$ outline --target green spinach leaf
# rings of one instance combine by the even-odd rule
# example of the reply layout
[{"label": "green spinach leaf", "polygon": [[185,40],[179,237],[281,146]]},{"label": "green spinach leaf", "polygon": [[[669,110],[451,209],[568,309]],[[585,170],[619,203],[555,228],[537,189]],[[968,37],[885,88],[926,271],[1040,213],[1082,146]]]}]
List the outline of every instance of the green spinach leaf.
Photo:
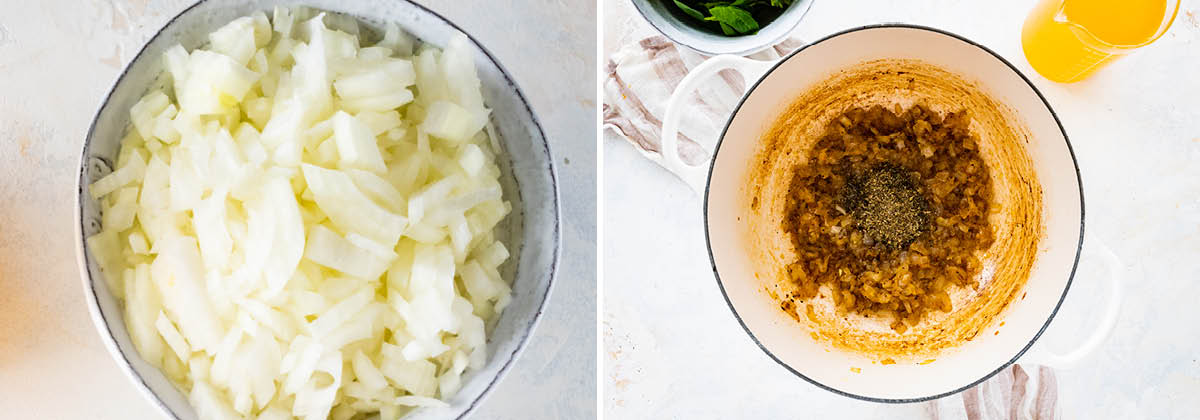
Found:
[{"label": "green spinach leaf", "polygon": [[674,0],[674,3],[683,11],[690,16],[696,19],[702,20],[706,19],[705,18],[704,14],[697,10],[678,0]]},{"label": "green spinach leaf", "polygon": [[[713,22],[713,27],[719,27],[726,36],[736,36],[754,33],[763,25],[768,24],[784,10],[771,11],[767,9],[786,9],[796,0],[672,0],[676,7],[692,18],[701,21]],[[763,23],[758,20],[766,18]]]},{"label": "green spinach leaf", "polygon": [[708,9],[711,16],[704,20],[716,21],[722,24],[723,28],[727,25],[739,34],[744,34],[751,33],[759,29],[758,23],[750,13],[738,7],[732,6],[719,6]]},{"label": "green spinach leaf", "polygon": [[730,36],[738,35],[739,34],[735,31],[728,25],[722,22],[720,22],[720,26],[722,30],[725,35]]}]

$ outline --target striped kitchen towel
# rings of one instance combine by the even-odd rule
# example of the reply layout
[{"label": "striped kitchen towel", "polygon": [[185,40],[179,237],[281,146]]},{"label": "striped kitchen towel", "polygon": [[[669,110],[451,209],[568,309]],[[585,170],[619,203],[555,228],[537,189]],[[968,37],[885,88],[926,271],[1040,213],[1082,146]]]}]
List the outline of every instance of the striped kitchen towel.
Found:
[{"label": "striped kitchen towel", "polygon": [[1061,410],[1058,405],[1057,382],[1053,369],[1046,366],[1013,364],[986,381],[955,395],[924,403],[925,413],[930,420],[1053,420],[1061,418]]},{"label": "striped kitchen towel", "polygon": [[[661,35],[652,35],[620,48],[609,56],[605,67],[603,123],[605,129],[628,141],[647,158],[661,163],[661,119],[665,113],[665,105],[675,87],[690,69],[701,63],[708,57],[678,45]],[[693,94],[688,104],[688,113],[682,117],[680,125],[680,153],[684,162],[694,165],[704,162],[708,155],[705,150],[713,146],[727,118],[746,88],[742,78],[731,70],[725,70]],[[804,44],[794,39],[788,39],[773,47],[750,56],[755,59],[775,60]]]}]

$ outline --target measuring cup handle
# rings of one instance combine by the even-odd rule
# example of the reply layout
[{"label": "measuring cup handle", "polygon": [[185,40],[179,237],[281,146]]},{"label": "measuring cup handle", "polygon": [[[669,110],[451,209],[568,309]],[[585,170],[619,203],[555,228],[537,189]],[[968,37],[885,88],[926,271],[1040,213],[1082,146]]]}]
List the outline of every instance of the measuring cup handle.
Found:
[{"label": "measuring cup handle", "polygon": [[662,124],[661,138],[663,165],[690,186],[697,193],[703,194],[707,181],[708,171],[711,164],[712,151],[708,149],[708,160],[701,165],[693,166],[684,162],[679,153],[678,133],[680,120],[687,105],[687,100],[691,94],[700,88],[709,78],[726,69],[733,69],[741,75],[748,85],[772,68],[773,62],[755,60],[733,55],[718,55],[710,58],[694,68],[682,79],[675,89],[667,104]]},{"label": "measuring cup handle", "polygon": [[[1108,267],[1111,274],[1109,278],[1109,298],[1097,326],[1077,348],[1064,354],[1055,353],[1047,349],[1044,343],[1033,348],[1021,358],[1021,362],[1038,364],[1059,369],[1070,369],[1100,346],[1110,334],[1118,317],[1123,296],[1123,278],[1122,274],[1124,266],[1120,260],[1111,249],[1099,240],[1093,239],[1084,244],[1083,254],[1099,256],[1101,261]],[[1076,277],[1075,281],[1082,280]]]}]

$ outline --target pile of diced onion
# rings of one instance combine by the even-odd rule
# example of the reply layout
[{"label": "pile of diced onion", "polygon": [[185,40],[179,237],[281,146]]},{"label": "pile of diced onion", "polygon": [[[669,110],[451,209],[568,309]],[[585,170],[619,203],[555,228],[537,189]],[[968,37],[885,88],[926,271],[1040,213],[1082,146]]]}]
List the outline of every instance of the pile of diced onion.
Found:
[{"label": "pile of diced onion", "polygon": [[512,207],[502,199],[496,146],[466,36],[454,38],[443,51],[421,44],[394,26],[388,26],[380,42],[365,48],[354,19],[307,10],[275,8],[270,19],[262,12],[234,20],[209,36],[209,46],[189,52],[177,44],[165,53],[166,88],[149,92],[131,110],[132,128],[122,141],[115,170],[89,187],[102,209],[102,230],[86,241],[115,297],[122,298],[129,335],[143,359],[159,367],[188,397],[202,419],[351,419],[375,413],[392,420],[417,406],[439,406],[459,389],[464,370],[484,365],[486,325],[509,301],[510,289],[497,270],[510,254],[493,232]]}]

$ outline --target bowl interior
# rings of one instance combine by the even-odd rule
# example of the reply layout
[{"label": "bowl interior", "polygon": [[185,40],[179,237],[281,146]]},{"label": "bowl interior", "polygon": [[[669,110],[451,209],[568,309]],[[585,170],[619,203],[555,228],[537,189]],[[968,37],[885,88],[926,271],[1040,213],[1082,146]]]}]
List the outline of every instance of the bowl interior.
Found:
[{"label": "bowl interior", "polygon": [[785,39],[798,24],[811,6],[814,0],[796,0],[777,18],[764,26],[755,34],[731,37],[707,31],[684,19],[671,0],[633,0],[634,6],[651,25],[670,39],[698,52],[709,55],[725,54],[748,55],[766,48]]},{"label": "bowl interior", "polygon": [[[129,127],[129,110],[151,86],[162,83],[162,52],[178,43],[190,50],[206,43],[208,34],[234,19],[261,10],[269,14],[275,5],[306,6],[356,17],[364,30],[380,32],[382,22],[394,23],[426,43],[442,46],[460,29],[432,12],[408,1],[371,1],[343,2],[334,0],[266,1],[206,0],[193,5],[171,20],[139,53],[120,76],[95,117],[82,152],[78,195],[80,236],[78,245],[87,301],[104,341],[137,386],[173,418],[196,419],[196,414],[183,396],[158,369],[139,358],[126,330],[120,305],[106,286],[99,268],[82,239],[101,230],[98,204],[87,194],[87,186],[111,171],[120,140]],[[497,229],[511,252],[510,260],[502,266],[502,275],[513,284],[512,303],[495,322],[488,339],[488,362],[482,369],[466,373],[462,388],[449,402],[449,408],[415,410],[408,418],[437,419],[461,417],[475,408],[517,356],[538,320],[554,279],[560,244],[559,219],[555,174],[549,149],[538,122],[515,83],[490,54],[473,37],[474,57],[486,104],[492,109],[491,121],[497,131],[503,152],[500,156],[502,194],[513,204],[513,211]]]},{"label": "bowl interior", "polygon": [[[757,83],[732,116],[716,153],[705,204],[708,241],[719,283],[733,312],[757,344],[786,368],[817,385],[845,395],[868,400],[896,402],[930,399],[957,391],[987,378],[1020,356],[1047,325],[1069,287],[1082,235],[1082,197],[1075,160],[1056,117],[1037,91],[1021,74],[993,53],[960,37],[927,28],[903,25],[884,25],[849,30],[813,43],[785,59]],[[756,259],[749,250],[750,241],[741,202],[760,137],[770,128],[785,105],[840,70],[878,59],[918,60],[951,72],[976,83],[979,89],[1011,110],[1026,129],[1025,147],[1043,192],[1042,220],[1045,228],[1029,278],[1010,306],[974,339],[939,355],[930,363],[904,362],[884,366],[875,358],[839,350],[809,336],[810,331],[783,312],[767,292],[773,279],[758,279],[755,275]]]}]

